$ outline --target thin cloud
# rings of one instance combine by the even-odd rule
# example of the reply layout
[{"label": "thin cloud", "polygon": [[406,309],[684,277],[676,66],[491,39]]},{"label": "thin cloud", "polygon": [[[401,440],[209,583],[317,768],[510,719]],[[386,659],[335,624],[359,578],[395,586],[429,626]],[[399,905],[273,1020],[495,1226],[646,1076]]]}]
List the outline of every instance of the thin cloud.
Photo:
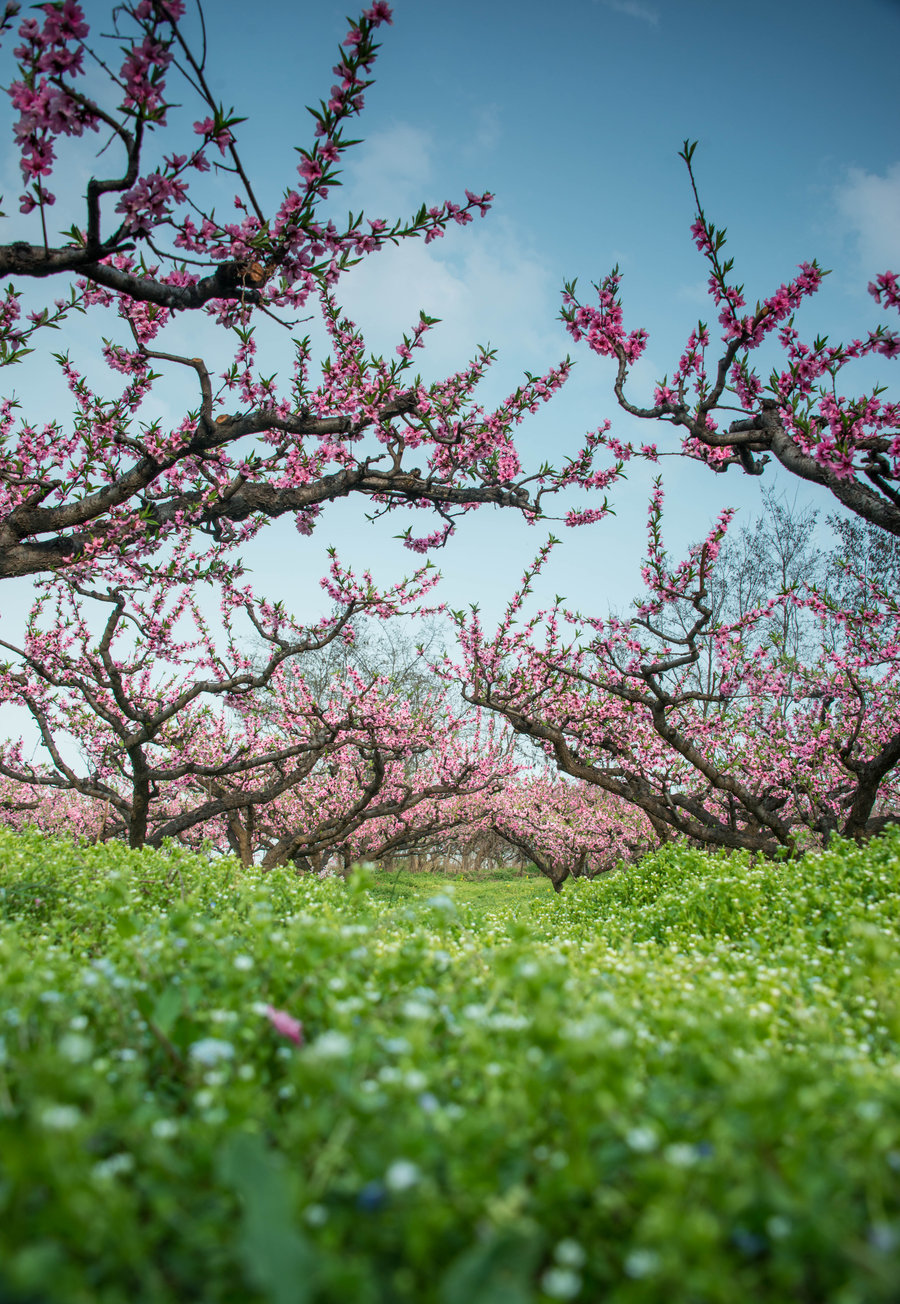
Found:
[{"label": "thin cloud", "polygon": [[605,7],[622,14],[646,22],[652,26],[657,26],[659,22],[659,11],[636,0],[603,0]]},{"label": "thin cloud", "polygon": [[435,379],[456,371],[474,354],[477,345],[497,346],[501,354],[483,386],[489,395],[497,384],[502,398],[519,383],[524,366],[535,372],[558,362],[567,349],[555,321],[558,310],[558,287],[546,266],[520,238],[514,226],[493,215],[481,226],[469,227],[458,245],[452,228],[446,240],[427,247],[420,240],[399,248],[389,247],[346,274],[341,283],[342,302],[351,318],[361,326],[369,350],[392,357],[394,348],[417,321],[420,308],[440,319],[440,325],[428,336],[425,350],[415,358],[426,378]]},{"label": "thin cloud", "polygon": [[491,104],[482,107],[478,112],[476,119],[475,128],[471,144],[473,151],[482,154],[494,149],[499,142],[502,132],[500,115],[497,105]]},{"label": "thin cloud", "polygon": [[[544,260],[534,251],[515,224],[494,212],[466,227],[463,238],[451,222],[445,237],[426,245],[422,239],[384,248],[343,276],[339,293],[342,306],[362,329],[368,350],[389,356],[417,321],[420,309],[441,320],[415,364],[431,380],[455,372],[473,356],[477,345],[496,345],[502,355],[484,383],[488,393],[497,385],[504,396],[519,383],[524,366],[535,372],[560,361],[566,342],[556,324],[560,290]],[[340,199],[375,216],[403,215],[436,174],[436,146],[429,134],[410,124],[398,123],[368,139],[353,164]],[[499,113],[486,105],[475,129],[488,137],[500,132]]]},{"label": "thin cloud", "polygon": [[836,191],[837,208],[848,230],[855,238],[861,270],[868,276],[887,270],[897,270],[900,259],[900,161],[888,167],[884,175],[867,172],[859,168],[849,168],[844,182]]},{"label": "thin cloud", "polygon": [[390,219],[418,207],[424,182],[426,189],[433,172],[432,165],[433,142],[427,133],[412,125],[400,123],[381,131],[371,133],[363,143],[346,156],[347,166],[343,180],[343,190],[338,196],[341,203],[351,202],[354,207],[364,207],[368,216]]}]

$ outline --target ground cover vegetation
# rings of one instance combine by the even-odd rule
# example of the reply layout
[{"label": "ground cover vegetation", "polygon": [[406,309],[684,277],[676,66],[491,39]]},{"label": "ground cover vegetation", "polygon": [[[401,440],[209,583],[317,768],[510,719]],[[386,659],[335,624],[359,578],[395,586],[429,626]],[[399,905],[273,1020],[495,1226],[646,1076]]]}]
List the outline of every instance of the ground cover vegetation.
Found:
[{"label": "ground cover vegetation", "polygon": [[900,833],[779,863],[673,845],[626,873],[573,882],[557,896],[541,877],[495,882],[369,872],[345,882],[277,869],[263,876],[232,858],[202,858],[178,846],[140,852],[2,831],[0,953],[4,977],[0,1079],[0,1252],[3,1298],[70,1304],[99,1300],[454,1301],[650,1300],[893,1301],[900,1240],[900,1017],[894,971],[900,880]]}]

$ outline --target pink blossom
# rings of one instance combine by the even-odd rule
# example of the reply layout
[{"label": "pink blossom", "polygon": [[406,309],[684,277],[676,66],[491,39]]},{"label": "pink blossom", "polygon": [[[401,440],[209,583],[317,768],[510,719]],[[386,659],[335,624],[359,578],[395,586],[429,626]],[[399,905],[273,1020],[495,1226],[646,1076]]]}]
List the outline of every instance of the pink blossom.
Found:
[{"label": "pink blossom", "polygon": [[303,1026],[301,1022],[286,1012],[270,1005],[266,1005],[265,1014],[276,1031],[299,1046],[303,1044]]},{"label": "pink blossom", "polygon": [[364,14],[365,18],[374,26],[380,25],[382,23],[392,24],[393,23],[391,6],[384,0],[376,0],[370,9],[366,10]]}]

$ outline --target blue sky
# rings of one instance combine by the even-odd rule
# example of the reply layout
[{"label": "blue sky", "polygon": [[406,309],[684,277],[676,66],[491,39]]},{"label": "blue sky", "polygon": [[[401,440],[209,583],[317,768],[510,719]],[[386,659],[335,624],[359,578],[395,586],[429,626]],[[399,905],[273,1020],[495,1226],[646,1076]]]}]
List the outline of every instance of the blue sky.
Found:
[{"label": "blue sky", "polygon": [[[706,213],[727,233],[749,301],[770,293],[803,260],[815,257],[834,273],[798,322],[802,332],[847,339],[880,319],[864,288],[873,274],[900,263],[900,154],[895,53],[900,46],[900,5],[883,0],[756,0],[558,0],[553,4],[499,0],[397,0],[358,132],[366,141],[349,155],[334,209],[390,217],[472,190],[491,189],[498,197],[488,218],[425,247],[420,241],[380,254],[346,277],[342,300],[364,329],[370,348],[390,353],[421,308],[442,319],[422,363],[428,377],[455,371],[481,342],[501,351],[483,399],[503,398],[526,370],[541,371],[570,351],[578,364],[561,396],[521,431],[525,459],[558,461],[608,415],[617,435],[655,437],[618,416],[611,393],[612,367],[571,343],[558,319],[562,281],[578,276],[583,291],[619,262],[628,324],[650,330],[650,345],[634,376],[638,397],[674,364],[697,317],[714,318],[704,297],[705,269],[691,242],[692,198],[678,150],[684,137],[700,140],[696,161]],[[215,92],[250,120],[239,130],[243,155],[266,200],[273,204],[294,175],[294,147],[311,139],[303,106],[328,94],[336,46],[346,30],[347,0],[298,5],[287,0],[209,0],[209,71]],[[248,557],[262,590],[313,616],[328,543],[387,582],[412,568],[415,559],[393,538],[405,521],[366,524],[361,502],[330,507],[311,540],[299,539],[288,521],[272,526]],[[615,518],[577,531],[567,530],[546,584],[585,610],[623,609],[638,587],[649,473],[638,467],[614,494]],[[453,607],[474,599],[496,614],[548,531],[524,526],[507,513],[474,513],[436,560],[445,574],[443,596]],[[731,471],[723,478],[673,460],[665,463],[668,538],[677,553],[727,504],[749,519],[758,507],[760,484]],[[16,387],[35,402],[45,379],[35,365]],[[8,145],[3,167],[6,193],[15,185],[13,153]],[[87,0],[87,17],[101,27],[107,6]],[[278,364],[290,357],[282,342],[272,343]]]}]

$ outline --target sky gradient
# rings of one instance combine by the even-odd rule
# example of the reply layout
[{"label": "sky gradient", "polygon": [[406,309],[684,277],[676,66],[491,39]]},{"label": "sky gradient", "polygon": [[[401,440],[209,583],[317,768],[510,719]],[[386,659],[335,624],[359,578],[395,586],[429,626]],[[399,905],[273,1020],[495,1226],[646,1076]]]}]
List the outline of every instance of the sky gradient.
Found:
[{"label": "sky gradient", "polygon": [[[706,212],[727,234],[750,303],[791,277],[798,263],[814,257],[834,272],[797,321],[803,335],[848,339],[881,320],[865,286],[874,274],[900,263],[900,108],[894,54],[900,46],[900,5],[886,0],[801,0],[739,4],[721,0],[562,0],[552,5],[536,2],[397,0],[357,134],[366,139],[347,159],[333,208],[392,218],[470,190],[496,192],[489,217],[429,245],[414,241],[371,258],[345,278],[341,301],[362,326],[370,349],[390,354],[421,309],[441,318],[422,361],[426,379],[456,371],[482,342],[500,350],[480,399],[503,399],[527,371],[540,372],[570,352],[577,364],[564,391],[521,431],[522,458],[532,465],[574,452],[585,431],[610,416],[617,436],[658,437],[618,416],[611,390],[613,367],[571,342],[558,318],[562,282],[577,277],[582,290],[620,264],[627,327],[649,329],[650,346],[634,373],[634,394],[641,400],[674,364],[697,317],[716,320],[705,294],[705,267],[689,237],[693,206],[687,175],[677,155],[684,138],[699,140],[695,162]],[[209,77],[225,104],[248,117],[237,137],[265,206],[272,206],[295,177],[295,147],[312,139],[304,106],[328,95],[336,47],[346,30],[347,0],[231,2],[207,4]],[[407,522],[396,517],[368,526],[359,501],[330,506],[311,540],[301,539],[287,520],[270,527],[248,557],[263,591],[283,598],[299,614],[315,615],[326,546],[335,543],[345,559],[370,564],[385,583],[412,569],[416,561],[393,537]],[[650,472],[639,466],[613,494],[616,517],[565,535],[547,578],[547,592],[563,592],[582,610],[623,609],[638,589]],[[528,528],[507,513],[483,510],[469,517],[436,560],[445,575],[442,597],[452,606],[478,600],[495,615],[548,532],[544,525]],[[662,464],[667,490],[666,536],[675,555],[728,504],[748,521],[760,506],[760,483],[733,470],[721,478],[673,459]],[[35,364],[16,387],[36,404],[48,392]],[[6,193],[16,186],[14,152],[7,132],[2,174]],[[290,361],[286,341],[273,341],[273,369]],[[107,7],[87,0],[87,19],[101,28]],[[16,589],[13,610],[27,598],[24,584]],[[170,414],[180,414],[176,386]],[[186,100],[187,121],[199,116]]]}]

